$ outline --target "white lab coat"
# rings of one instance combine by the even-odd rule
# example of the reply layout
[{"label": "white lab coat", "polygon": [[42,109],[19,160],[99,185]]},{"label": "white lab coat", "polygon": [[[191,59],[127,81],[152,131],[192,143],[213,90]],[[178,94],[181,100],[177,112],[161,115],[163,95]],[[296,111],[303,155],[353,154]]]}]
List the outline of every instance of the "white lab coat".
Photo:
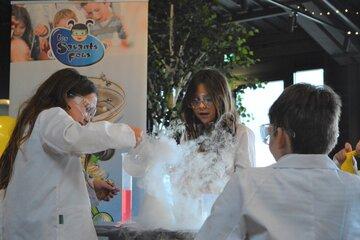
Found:
[{"label": "white lab coat", "polygon": [[250,239],[256,240],[271,239],[312,240],[319,239],[333,240],[348,239],[360,239],[360,178],[355,175],[351,175],[340,170],[336,166],[326,155],[308,155],[291,154],[281,157],[278,162],[268,167],[260,168],[241,169],[232,177],[213,206],[211,214],[200,230],[196,238],[197,240]]},{"label": "white lab coat", "polygon": [[255,156],[256,158],[255,149],[255,137],[253,132],[249,128],[244,125],[240,123],[239,122],[236,126],[236,134],[235,136],[237,141],[237,145],[235,147],[235,153],[234,166],[236,171],[238,168],[242,168],[255,167]]},{"label": "white lab coat", "polygon": [[36,121],[30,137],[20,148],[16,157],[12,176],[6,191],[3,208],[4,215],[3,220],[4,240],[11,240],[23,239],[36,240],[93,240],[97,239],[91,216],[89,198],[86,187],[84,176],[79,158],[81,154],[98,152],[110,148],[121,148],[134,147],[136,142],[134,134],[131,128],[124,124],[114,124],[107,122],[97,122],[82,126],[76,122],[61,108],[51,108],[40,113]]}]

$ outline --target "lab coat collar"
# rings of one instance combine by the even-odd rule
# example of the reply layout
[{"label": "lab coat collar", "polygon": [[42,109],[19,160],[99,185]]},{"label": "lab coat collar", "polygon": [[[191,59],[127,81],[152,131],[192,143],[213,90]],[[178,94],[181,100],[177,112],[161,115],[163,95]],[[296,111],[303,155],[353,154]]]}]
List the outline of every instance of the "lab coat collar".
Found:
[{"label": "lab coat collar", "polygon": [[338,168],[335,164],[327,155],[323,154],[287,154],[279,159],[276,163],[271,166],[274,168],[289,168],[310,169],[332,169],[337,170]]}]

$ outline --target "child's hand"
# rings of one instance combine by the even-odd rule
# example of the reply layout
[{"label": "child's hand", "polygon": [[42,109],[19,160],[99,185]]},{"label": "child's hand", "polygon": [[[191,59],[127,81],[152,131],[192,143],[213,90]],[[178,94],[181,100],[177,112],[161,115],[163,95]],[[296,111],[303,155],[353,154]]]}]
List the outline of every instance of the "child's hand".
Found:
[{"label": "child's hand", "polygon": [[360,139],[356,146],[356,149],[355,149],[358,155],[360,156]]},{"label": "child's hand", "polygon": [[141,128],[130,126],[130,127],[134,132],[136,140],[136,146],[141,142],[143,134],[143,130]]},{"label": "child's hand", "polygon": [[105,39],[103,40],[102,41],[103,45],[104,43],[105,49],[111,48],[109,47],[112,47],[112,40],[110,39]]},{"label": "child's hand", "polygon": [[43,52],[44,51],[49,48],[49,44],[47,39],[43,38],[40,38],[40,48]]},{"label": "child's hand", "polygon": [[34,30],[34,34],[38,36],[43,37],[47,35],[48,33],[48,29],[44,24],[40,24],[36,26]]},{"label": "child's hand", "polygon": [[[345,147],[334,155],[334,158],[338,161],[340,166],[341,166],[344,161],[345,161],[346,157],[345,153],[350,152],[352,151],[352,147],[351,144],[347,143],[345,143]],[[356,145],[358,153],[360,153],[360,140],[357,145]]]},{"label": "child's hand", "polygon": [[95,193],[96,191],[96,195],[99,200],[108,201],[116,195],[119,191],[119,189],[115,187],[115,186],[112,182],[104,180],[99,179],[95,179],[93,182]]}]

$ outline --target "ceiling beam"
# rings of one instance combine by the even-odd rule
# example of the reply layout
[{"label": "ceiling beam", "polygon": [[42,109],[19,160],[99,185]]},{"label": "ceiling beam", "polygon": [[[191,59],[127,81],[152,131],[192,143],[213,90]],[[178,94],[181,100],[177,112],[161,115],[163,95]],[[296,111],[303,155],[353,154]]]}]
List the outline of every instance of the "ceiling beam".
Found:
[{"label": "ceiling beam", "polygon": [[271,58],[260,62],[247,68],[243,67],[238,67],[234,69],[232,73],[248,77],[257,78],[262,81],[280,80],[284,80],[288,74],[292,74],[297,71],[305,70],[309,69],[322,68],[324,65],[326,57],[323,52],[310,52],[297,55],[289,55],[285,58],[283,57]]},{"label": "ceiling beam", "polygon": [[311,40],[311,39],[307,33],[305,33],[300,27],[299,31],[296,31],[292,33],[284,33],[280,34],[276,33],[264,35],[259,34],[249,39],[249,42],[250,46],[255,46],[267,44],[275,44],[293,42],[297,42],[307,40]]},{"label": "ceiling beam", "polygon": [[253,21],[268,18],[270,18],[283,15],[288,15],[288,13],[283,10],[279,8],[273,8],[271,9],[262,10],[252,11],[247,13],[241,14],[237,14],[233,15],[231,21],[241,23]]},{"label": "ceiling beam", "polygon": [[289,5],[284,4],[281,2],[273,0],[263,0],[266,2],[270,3],[283,9],[286,11],[291,13],[291,12],[295,13],[300,16],[308,19],[319,24],[336,29],[345,33],[347,31],[345,31],[330,23],[324,21],[320,19],[305,13],[297,11],[299,10]]},{"label": "ceiling beam", "polygon": [[[307,14],[298,11],[295,6],[287,5],[281,2],[274,0],[263,0],[265,1],[279,7],[284,9],[286,11],[293,12],[297,13],[297,23],[319,44],[326,52],[332,56],[347,52],[348,51],[345,46],[344,48],[345,38],[347,34],[347,30],[341,29],[337,26],[323,20]],[[352,61],[359,62],[360,60],[356,57],[352,57],[348,56],[347,58],[338,58],[333,57],[335,61],[342,65],[352,63]],[[303,5],[308,9],[316,10],[319,7],[312,2],[308,2]],[[359,51],[354,44],[349,44],[351,52]],[[351,43],[350,39],[348,39]]]},{"label": "ceiling beam", "polygon": [[360,28],[356,25],[347,17],[339,10],[332,4],[327,0],[322,0],[321,2],[324,4],[334,12],[346,25],[354,31],[359,32],[360,32]]},{"label": "ceiling beam", "polygon": [[257,47],[255,52],[255,56],[261,59],[271,57],[285,57],[290,55],[305,54],[303,53],[317,52],[321,51],[316,43],[315,43],[310,39],[306,41],[305,40],[301,41],[300,42],[296,41],[280,44],[271,44],[264,47]]},{"label": "ceiling beam", "polygon": [[244,0],[236,1],[236,2],[232,0],[220,0],[217,2],[230,12],[234,12],[245,11],[248,9],[248,0]]}]

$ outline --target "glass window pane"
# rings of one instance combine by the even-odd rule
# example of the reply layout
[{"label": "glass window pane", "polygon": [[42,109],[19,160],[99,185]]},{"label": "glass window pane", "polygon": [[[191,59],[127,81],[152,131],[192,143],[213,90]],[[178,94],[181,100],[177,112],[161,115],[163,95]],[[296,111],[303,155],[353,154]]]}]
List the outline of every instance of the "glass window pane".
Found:
[{"label": "glass window pane", "polygon": [[323,85],[324,83],[324,70],[322,69],[315,69],[313,70],[299,71],[294,73],[294,84],[299,83],[306,83],[314,85]]},{"label": "glass window pane", "polygon": [[253,131],[255,135],[256,163],[256,167],[261,167],[270,165],[276,162],[269,150],[269,146],[262,142],[260,135],[260,125],[267,123],[269,123],[268,114],[269,109],[275,100],[279,97],[282,92],[284,88],[284,81],[274,81],[266,84],[264,88],[252,89],[245,89],[245,92],[242,96],[243,100],[242,102],[248,113],[252,114],[253,118],[249,122],[245,122],[245,125],[249,127]]}]

